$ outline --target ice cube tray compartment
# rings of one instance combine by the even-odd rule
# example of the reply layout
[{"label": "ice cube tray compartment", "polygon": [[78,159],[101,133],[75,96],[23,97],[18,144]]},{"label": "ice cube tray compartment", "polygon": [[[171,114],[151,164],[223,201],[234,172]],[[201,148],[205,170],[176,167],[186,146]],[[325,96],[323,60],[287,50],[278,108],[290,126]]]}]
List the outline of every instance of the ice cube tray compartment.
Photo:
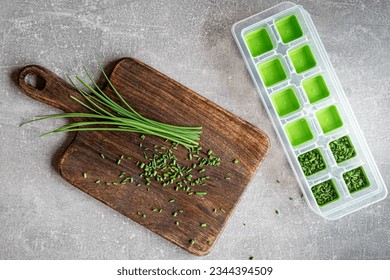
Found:
[{"label": "ice cube tray compartment", "polygon": [[387,190],[358,125],[316,30],[308,13],[301,7],[289,2],[284,2],[265,11],[234,24],[232,32],[261,99],[270,117],[307,202],[311,209],[325,218],[336,219],[376,202],[386,197]]}]

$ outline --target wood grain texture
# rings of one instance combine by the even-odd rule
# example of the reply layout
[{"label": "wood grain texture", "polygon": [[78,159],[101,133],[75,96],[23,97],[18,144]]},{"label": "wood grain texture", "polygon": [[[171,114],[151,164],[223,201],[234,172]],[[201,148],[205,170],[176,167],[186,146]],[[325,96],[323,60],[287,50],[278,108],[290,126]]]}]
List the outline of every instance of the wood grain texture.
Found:
[{"label": "wood grain texture", "polygon": [[[175,125],[192,126],[203,126],[203,131],[200,143],[203,148],[201,154],[205,155],[208,149],[212,149],[214,154],[221,158],[222,164],[218,167],[209,167],[204,174],[211,176],[207,186],[194,188],[208,191],[206,196],[188,195],[184,190],[175,191],[172,185],[163,188],[159,183],[153,181],[151,186],[136,187],[136,183],[123,185],[107,186],[103,182],[119,181],[118,176],[122,171],[135,178],[137,182],[143,183],[142,178],[137,178],[141,171],[135,162],[146,162],[140,143],[139,134],[119,132],[79,132],[60,159],[58,168],[62,176],[71,184],[126,216],[195,255],[204,255],[210,251],[251,179],[268,153],[270,141],[264,132],[154,69],[133,58],[123,58],[117,62],[110,76],[111,82],[133,108],[146,117]],[[81,98],[77,92],[64,81],[45,68],[32,64],[22,69],[19,75],[19,85],[24,92],[33,98],[68,112],[85,111],[83,107],[69,98],[71,94]],[[46,82],[39,90],[25,82],[28,74],[39,75]],[[153,136],[148,136],[142,141],[143,147],[151,147],[155,145],[168,145],[163,140]],[[181,146],[174,152],[180,164],[190,165],[186,159],[188,151]],[[104,92],[115,99],[110,87],[104,87]],[[125,155],[120,165],[115,163],[121,155]],[[164,209],[161,213],[151,212],[152,208]],[[182,210],[176,217],[172,216],[172,212]],[[232,159],[239,159],[239,164],[233,164]],[[201,228],[200,223],[206,223],[207,227]],[[196,240],[195,245],[188,242],[192,239]],[[83,172],[88,174],[87,179],[82,176]],[[136,212],[146,214],[146,219]],[[100,184],[94,183],[97,179],[102,180]],[[101,152],[105,155],[104,159],[100,157]],[[176,200],[172,204],[168,201],[172,199]],[[174,223],[179,220],[179,227]],[[226,180],[226,175],[232,179]],[[219,210],[213,212],[214,207]]]}]

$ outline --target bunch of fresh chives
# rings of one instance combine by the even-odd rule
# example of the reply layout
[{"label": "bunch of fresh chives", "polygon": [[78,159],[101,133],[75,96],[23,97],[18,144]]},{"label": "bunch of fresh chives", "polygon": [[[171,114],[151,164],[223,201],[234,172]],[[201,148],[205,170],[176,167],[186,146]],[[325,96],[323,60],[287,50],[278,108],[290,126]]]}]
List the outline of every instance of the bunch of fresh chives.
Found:
[{"label": "bunch of fresh chives", "polygon": [[43,134],[42,136],[54,133],[62,132],[83,131],[115,131],[132,132],[153,135],[163,138],[182,145],[188,148],[195,147],[199,145],[200,136],[202,131],[202,127],[189,127],[172,125],[152,120],[144,117],[137,112],[129,105],[115,88],[109,79],[102,67],[99,65],[104,77],[113,91],[119,99],[122,105],[115,102],[102,91],[88,71],[84,68],[85,72],[95,88],[89,85],[81,78],[76,76],[77,79],[90,93],[80,88],[74,83],[70,77],[68,78],[75,89],[82,95],[85,100],[81,100],[71,95],[71,99],[79,103],[90,111],[89,113],[78,113],[78,112],[48,115],[40,117],[22,124],[48,119],[63,118],[78,118],[87,119],[84,121],[79,121],[64,125],[56,129]]}]

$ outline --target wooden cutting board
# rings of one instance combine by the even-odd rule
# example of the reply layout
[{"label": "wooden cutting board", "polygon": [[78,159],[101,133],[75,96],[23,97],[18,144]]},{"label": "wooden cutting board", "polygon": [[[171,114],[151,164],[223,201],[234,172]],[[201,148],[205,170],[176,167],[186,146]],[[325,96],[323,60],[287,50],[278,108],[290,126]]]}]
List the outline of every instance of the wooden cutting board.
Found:
[{"label": "wooden cutting board", "polygon": [[[60,158],[58,169],[62,177],[71,184],[131,219],[193,254],[204,255],[210,251],[251,179],[268,153],[270,143],[267,135],[259,129],[147,65],[133,58],[123,58],[116,63],[110,76],[111,82],[132,107],[144,116],[159,121],[176,125],[189,126],[203,126],[203,131],[200,143],[203,148],[200,155],[205,157],[207,150],[212,149],[213,154],[221,158],[222,165],[215,167],[208,167],[204,174],[210,176],[207,185],[197,188],[208,192],[205,196],[189,195],[183,190],[176,191],[173,186],[162,187],[158,181],[146,187],[139,175],[142,171],[134,162],[146,162],[143,151],[146,146],[153,150],[154,145],[168,145],[164,140],[149,135],[142,141],[139,134],[123,132],[80,132],[74,135],[74,139]],[[82,98],[69,84],[45,68],[35,65],[31,65],[22,69],[19,75],[19,85],[26,94],[33,98],[67,112],[86,111],[83,107],[68,97],[71,95]],[[118,176],[122,171],[135,178],[135,182],[115,185],[106,185],[105,182],[120,182]],[[186,159],[188,151],[180,146],[174,152],[180,164],[189,165],[190,161]],[[35,75],[41,82],[34,88],[25,78],[30,75]],[[104,92],[115,99],[110,87],[106,86]],[[162,212],[153,212],[152,208],[163,209]],[[121,155],[124,156],[120,164],[116,164]],[[238,160],[239,164],[232,164],[234,159]],[[177,212],[178,216],[173,216],[172,212]],[[202,222],[208,225],[201,228]],[[87,179],[82,175],[87,172]],[[189,240],[196,240],[193,245]],[[138,181],[143,185],[137,187]]]}]

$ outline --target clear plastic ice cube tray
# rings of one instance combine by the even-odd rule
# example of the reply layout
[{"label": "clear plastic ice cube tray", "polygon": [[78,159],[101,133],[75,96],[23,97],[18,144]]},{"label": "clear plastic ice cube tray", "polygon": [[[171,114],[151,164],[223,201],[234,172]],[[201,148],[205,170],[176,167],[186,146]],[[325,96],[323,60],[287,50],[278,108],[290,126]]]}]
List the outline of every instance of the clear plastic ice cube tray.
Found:
[{"label": "clear plastic ice cube tray", "polygon": [[263,103],[270,117],[307,202],[312,210],[327,219],[337,219],[387,197],[387,190],[369,149],[355,118],[321,41],[309,15],[302,7],[289,2],[284,2],[267,10],[235,23],[232,28],[232,32]]}]

